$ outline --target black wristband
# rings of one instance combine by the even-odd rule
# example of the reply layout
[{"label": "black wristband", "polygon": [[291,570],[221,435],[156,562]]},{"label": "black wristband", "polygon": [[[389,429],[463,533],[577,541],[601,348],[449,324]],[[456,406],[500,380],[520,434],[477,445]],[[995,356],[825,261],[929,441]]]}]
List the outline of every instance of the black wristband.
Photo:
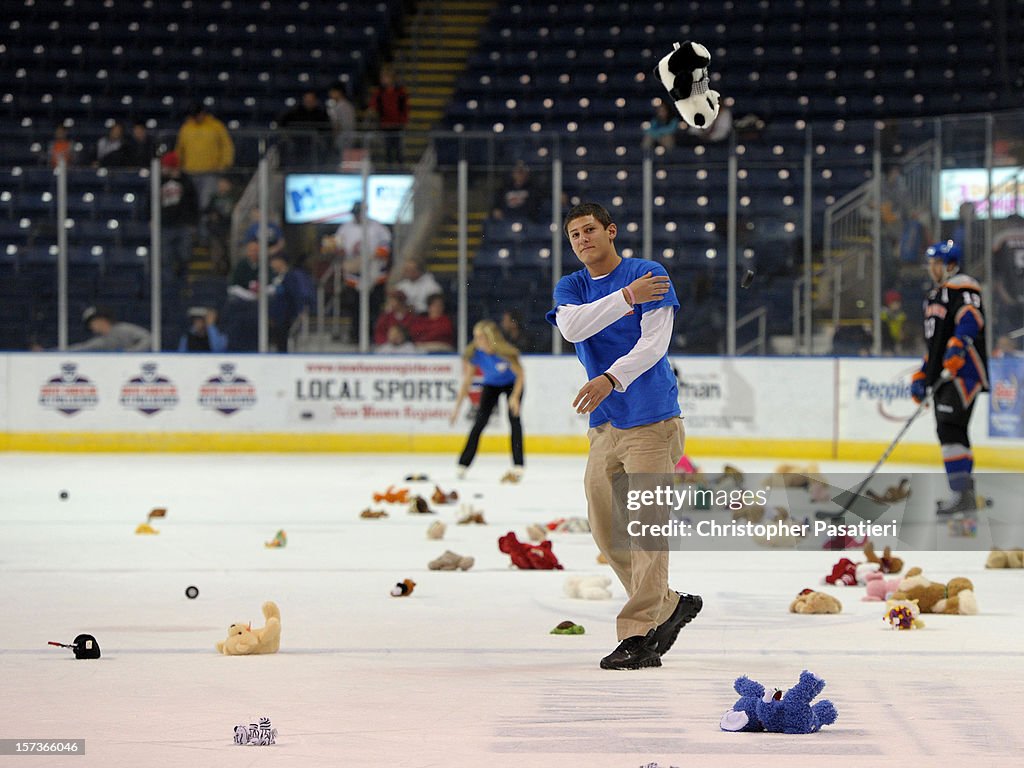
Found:
[{"label": "black wristband", "polygon": [[607,378],[612,385],[613,390],[616,389],[616,384],[615,379],[607,372],[602,373],[602,375]]}]

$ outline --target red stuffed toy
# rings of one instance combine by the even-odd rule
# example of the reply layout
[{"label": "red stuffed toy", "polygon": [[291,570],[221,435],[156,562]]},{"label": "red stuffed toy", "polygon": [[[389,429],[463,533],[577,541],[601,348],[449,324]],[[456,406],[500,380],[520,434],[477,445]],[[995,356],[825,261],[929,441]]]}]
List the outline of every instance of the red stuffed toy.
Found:
[{"label": "red stuffed toy", "polygon": [[498,539],[499,550],[511,557],[512,564],[521,569],[550,570],[562,570],[563,566],[558,561],[552,550],[551,542],[546,540],[537,544],[531,544],[520,542],[512,531]]},{"label": "red stuffed toy", "polygon": [[856,565],[847,558],[841,558],[834,566],[830,575],[824,577],[827,584],[852,586],[857,583],[856,570]]}]

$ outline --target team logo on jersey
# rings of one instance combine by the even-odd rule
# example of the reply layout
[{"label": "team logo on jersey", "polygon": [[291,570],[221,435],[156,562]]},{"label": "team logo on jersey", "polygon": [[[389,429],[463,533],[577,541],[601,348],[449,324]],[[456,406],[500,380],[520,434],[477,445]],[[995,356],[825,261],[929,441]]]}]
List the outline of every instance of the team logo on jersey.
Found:
[{"label": "team logo on jersey", "polygon": [[247,379],[237,374],[233,363],[221,363],[220,373],[209,378],[200,386],[198,400],[200,408],[217,411],[225,415],[230,415],[240,410],[252,408],[257,402],[255,386]]},{"label": "team logo on jersey", "polygon": [[77,363],[68,362],[61,365],[61,373],[47,380],[41,387],[39,397],[39,405],[44,408],[55,410],[69,416],[76,414],[81,410],[95,408],[98,403],[98,392],[94,382],[77,372]]},{"label": "team logo on jersey", "polygon": [[156,363],[143,363],[140,374],[128,380],[121,388],[119,402],[123,407],[136,410],[148,416],[176,407],[179,401],[178,389],[172,381],[158,372]]}]

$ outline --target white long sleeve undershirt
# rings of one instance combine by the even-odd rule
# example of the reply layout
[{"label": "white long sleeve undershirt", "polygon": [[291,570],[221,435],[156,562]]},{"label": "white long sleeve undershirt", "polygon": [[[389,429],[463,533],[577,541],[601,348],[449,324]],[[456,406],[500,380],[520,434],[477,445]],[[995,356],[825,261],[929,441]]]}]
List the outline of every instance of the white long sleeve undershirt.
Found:
[{"label": "white long sleeve undershirt", "polygon": [[[641,319],[641,337],[630,351],[615,361],[607,370],[619,383],[616,391],[625,392],[629,385],[661,359],[669,348],[674,321],[674,307],[661,307],[644,313]],[[632,309],[621,291],[617,291],[597,301],[582,305],[561,305],[556,311],[556,323],[565,340],[575,343],[584,341],[621,318]]]}]

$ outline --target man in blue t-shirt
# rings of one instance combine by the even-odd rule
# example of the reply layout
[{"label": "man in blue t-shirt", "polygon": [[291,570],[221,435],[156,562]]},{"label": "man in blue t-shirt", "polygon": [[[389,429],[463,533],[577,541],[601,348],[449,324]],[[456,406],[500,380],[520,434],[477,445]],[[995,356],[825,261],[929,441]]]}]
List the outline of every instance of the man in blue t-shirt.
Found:
[{"label": "man in blue t-shirt", "polygon": [[554,308],[546,316],[574,346],[589,379],[572,402],[578,413],[590,415],[590,449],[585,479],[590,525],[596,543],[625,588],[629,598],[617,617],[618,647],[600,662],[603,669],[633,669],[662,666],[660,658],[672,646],[680,629],[697,615],[702,606],[701,597],[673,591],[668,587],[668,552],[663,539],[653,546],[630,540],[620,479],[626,478],[632,491],[659,475],[670,476],[683,451],[684,435],[678,402],[677,382],[667,358],[678,300],[666,271],[659,263],[640,259],[622,259],[615,248],[616,226],[603,206],[585,202],[570,209],[563,227],[577,257],[586,268],[561,278],[554,291]]}]

